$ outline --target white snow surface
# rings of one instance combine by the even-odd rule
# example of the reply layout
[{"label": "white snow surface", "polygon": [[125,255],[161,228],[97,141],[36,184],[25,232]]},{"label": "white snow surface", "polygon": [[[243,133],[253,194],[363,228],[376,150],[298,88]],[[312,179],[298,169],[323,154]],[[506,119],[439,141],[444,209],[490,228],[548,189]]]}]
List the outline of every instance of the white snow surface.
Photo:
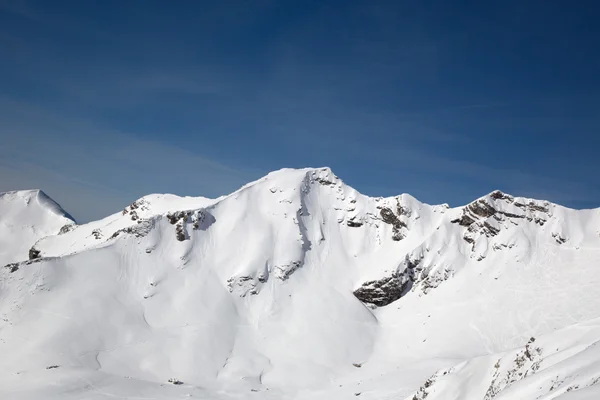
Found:
[{"label": "white snow surface", "polygon": [[0,399],[366,399],[449,400],[468,399],[571,400],[600,399],[600,210],[574,210],[544,201],[515,197],[496,191],[461,208],[425,204],[406,194],[388,198],[370,198],[345,185],[328,167],[277,171],[227,196],[215,199],[152,194],[101,220],[78,226],[59,206],[40,191],[11,192],[0,195]]}]

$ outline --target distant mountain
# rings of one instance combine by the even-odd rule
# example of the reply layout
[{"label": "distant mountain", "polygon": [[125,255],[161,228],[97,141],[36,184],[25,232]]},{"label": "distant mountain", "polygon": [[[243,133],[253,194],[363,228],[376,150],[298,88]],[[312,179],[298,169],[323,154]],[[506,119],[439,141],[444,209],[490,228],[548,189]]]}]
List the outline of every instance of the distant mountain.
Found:
[{"label": "distant mountain", "polygon": [[572,210],[546,201],[517,197],[495,191],[461,208],[425,204],[406,194],[388,198],[370,198],[346,186],[329,168],[279,170],[216,200],[155,194],[143,197],[121,211],[98,221],[77,226],[71,217],[41,191],[13,192],[0,195],[0,266],[0,323],[0,398],[23,399],[137,398],[268,399],[411,399],[415,400],[498,399],[600,399],[600,392],[600,291],[600,210]]},{"label": "distant mountain", "polygon": [[75,225],[75,220],[55,202],[43,192],[39,190],[29,190],[0,193],[0,261],[5,263],[10,262],[21,261],[28,258],[28,253],[32,245],[38,240],[43,237],[57,234],[64,225]]}]

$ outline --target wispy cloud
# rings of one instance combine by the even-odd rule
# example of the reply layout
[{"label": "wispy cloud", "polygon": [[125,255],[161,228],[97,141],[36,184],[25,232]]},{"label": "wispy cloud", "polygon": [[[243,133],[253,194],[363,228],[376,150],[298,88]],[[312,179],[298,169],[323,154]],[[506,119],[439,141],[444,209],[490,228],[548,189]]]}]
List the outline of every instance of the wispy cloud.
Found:
[{"label": "wispy cloud", "polygon": [[167,192],[183,195],[199,195],[214,197],[231,192],[248,181],[259,177],[266,172],[234,164],[226,164],[214,160],[201,148],[183,143],[179,146],[140,138],[123,132],[109,131],[96,127],[93,122],[61,115],[53,115],[28,104],[0,100],[0,135],[3,144],[0,148],[0,191],[35,188],[40,188],[46,191],[78,219],[87,220],[98,218],[117,211],[138,197],[155,192]]}]

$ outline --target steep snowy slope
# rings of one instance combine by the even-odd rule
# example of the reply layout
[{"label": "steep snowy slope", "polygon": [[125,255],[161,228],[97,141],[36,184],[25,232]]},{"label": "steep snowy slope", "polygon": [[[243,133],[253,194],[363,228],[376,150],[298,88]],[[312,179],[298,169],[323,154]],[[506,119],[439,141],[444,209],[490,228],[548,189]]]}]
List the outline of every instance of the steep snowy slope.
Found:
[{"label": "steep snowy slope", "polygon": [[63,226],[76,224],[73,218],[43,192],[37,190],[0,193],[0,263],[8,263],[27,259],[30,248],[40,238],[58,233]]},{"label": "steep snowy slope", "polygon": [[[565,396],[597,392],[587,379],[597,373],[594,342],[599,341],[600,295],[595,289],[600,283],[600,210],[572,210],[546,202],[494,192],[458,209],[424,204],[408,195],[386,198],[369,198],[346,185],[327,168],[277,171],[221,199],[185,198],[169,195],[149,195],[104,220],[61,230],[60,234],[40,235],[31,241],[36,259],[28,261],[27,251],[21,254],[22,262],[0,272],[0,397],[34,399],[42,390],[48,398],[102,398],[131,396],[141,398],[323,398],[424,398],[426,392],[435,399],[503,398],[516,390],[541,395],[549,392],[553,372],[577,389],[559,385]],[[512,374],[512,360],[526,351],[530,354]],[[538,354],[528,341],[534,336],[544,352]],[[182,381],[183,385],[169,385],[170,377]],[[529,371],[541,358],[539,369]]]}]

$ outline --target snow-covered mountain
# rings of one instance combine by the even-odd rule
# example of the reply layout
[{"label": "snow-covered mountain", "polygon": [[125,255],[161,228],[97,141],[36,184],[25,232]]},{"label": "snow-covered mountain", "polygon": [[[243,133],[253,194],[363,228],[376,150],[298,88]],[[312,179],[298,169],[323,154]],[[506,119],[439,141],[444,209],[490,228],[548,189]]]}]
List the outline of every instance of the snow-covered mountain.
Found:
[{"label": "snow-covered mountain", "polygon": [[544,201],[517,197],[496,191],[463,207],[423,204],[408,194],[387,198],[369,198],[343,183],[329,168],[276,171],[219,199],[150,195],[99,221],[78,225],[55,203],[39,191],[5,193],[0,198],[0,266],[0,327],[0,398],[21,399],[190,398],[213,399],[345,399],[349,398],[439,400],[474,399],[600,399],[600,291],[600,210],[574,210]]},{"label": "snow-covered mountain", "polygon": [[26,260],[29,256],[29,251],[33,243],[46,236],[58,234],[62,228],[68,229],[75,224],[75,220],[55,202],[43,192],[39,190],[0,193],[0,261],[5,263]]}]

